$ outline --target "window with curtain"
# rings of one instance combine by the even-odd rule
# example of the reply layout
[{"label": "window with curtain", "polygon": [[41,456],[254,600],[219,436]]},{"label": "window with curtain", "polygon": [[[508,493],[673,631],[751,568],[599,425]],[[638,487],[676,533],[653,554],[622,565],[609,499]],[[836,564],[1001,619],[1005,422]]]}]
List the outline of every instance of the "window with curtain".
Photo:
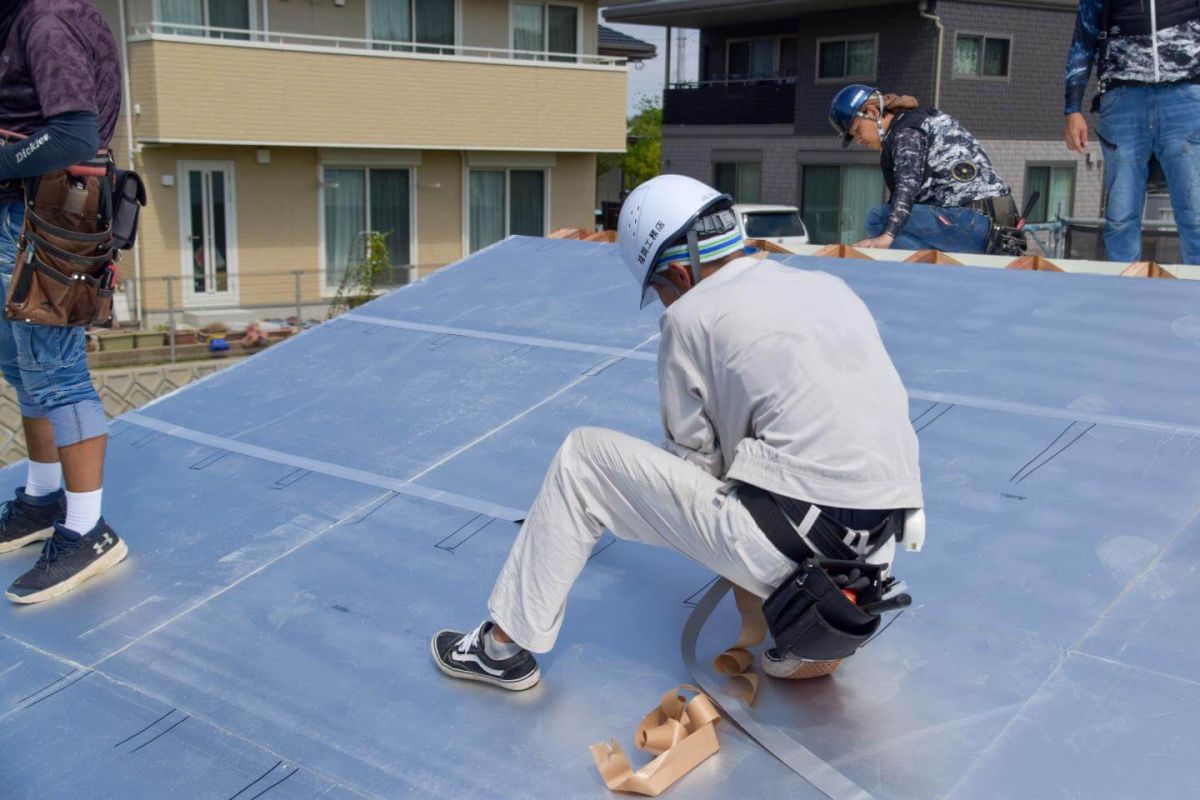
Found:
[{"label": "window with curtain", "polygon": [[735,80],[774,78],[782,74],[795,75],[797,37],[772,37],[759,39],[730,41],[727,45],[727,60],[728,78]]},{"label": "window with curtain", "polygon": [[1022,205],[1027,205],[1035,192],[1039,193],[1039,198],[1032,208],[1026,221],[1034,223],[1048,222],[1060,215],[1069,218],[1073,212],[1075,173],[1075,165],[1064,165],[1060,166],[1027,166],[1024,190],[1024,201]]},{"label": "window with curtain", "polygon": [[579,33],[579,7],[574,5],[547,3],[518,2],[512,5],[512,48],[519,51],[547,52],[560,55],[526,55],[517,57],[544,59],[559,61],[575,61],[574,56],[582,51]]},{"label": "window with curtain", "polygon": [[[378,42],[401,42],[453,46],[455,42],[455,0],[369,0],[370,10],[370,38]],[[422,52],[438,52],[443,48],[415,48]],[[375,44],[376,49],[395,49],[386,44]],[[413,48],[398,48],[406,51]]]},{"label": "window with curtain", "polygon": [[869,79],[874,77],[876,70],[876,40],[874,36],[820,41],[818,47],[817,80],[838,80]]},{"label": "window with curtain", "polygon": [[748,162],[738,163],[714,163],[714,185],[718,190],[731,196],[738,203],[759,203],[761,195],[761,164]]},{"label": "window with curtain", "polygon": [[545,35],[544,12],[542,4],[516,3],[513,6],[513,32],[512,43],[513,49],[520,51],[542,51]]},{"label": "window with curtain", "polygon": [[371,39],[384,42],[412,42],[412,17],[410,0],[370,0]]},{"label": "window with curtain", "polygon": [[809,231],[811,242],[819,244],[851,243],[865,238],[865,219],[870,209],[884,200],[885,190],[881,172],[877,167],[869,165],[816,165],[803,167],[802,182],[801,215]]},{"label": "window with curtain", "polygon": [[414,0],[414,8],[416,24],[416,41],[424,44],[455,45],[455,0]]},{"label": "window with curtain", "polygon": [[385,233],[391,266],[399,267],[411,264],[411,172],[406,169],[368,168],[325,168],[324,173],[324,187],[325,283],[327,287],[338,287],[348,271],[359,266],[364,256],[365,234],[369,232]]},{"label": "window with curtain", "polygon": [[1009,74],[1009,59],[1011,42],[1008,38],[977,35],[958,34],[955,43],[954,74],[956,78],[968,77],[1006,78]]},{"label": "window with curtain", "polygon": [[471,253],[511,235],[543,236],[546,232],[546,172],[542,170],[471,170],[468,179],[468,242]]},{"label": "window with curtain", "polygon": [[[207,35],[215,38],[234,39],[248,39],[251,26],[248,0],[161,0],[162,22],[189,26],[217,28],[248,32],[244,34],[219,31],[209,31]],[[176,30],[167,29],[167,32],[185,35],[205,35],[202,31],[189,28],[181,28]]]}]

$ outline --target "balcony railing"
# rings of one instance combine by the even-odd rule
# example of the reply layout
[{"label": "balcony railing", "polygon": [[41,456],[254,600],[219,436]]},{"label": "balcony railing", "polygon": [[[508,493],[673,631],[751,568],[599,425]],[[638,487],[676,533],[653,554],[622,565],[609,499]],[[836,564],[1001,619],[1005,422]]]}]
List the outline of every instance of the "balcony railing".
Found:
[{"label": "balcony railing", "polygon": [[787,77],[778,78],[722,79],[675,84],[664,92],[664,125],[757,124],[788,124],[795,120],[795,79]]},{"label": "balcony railing", "polygon": [[490,62],[506,61],[532,65],[601,67],[624,69],[625,58],[600,55],[414,42],[327,36],[276,31],[239,29],[161,22],[136,23],[130,27],[130,41],[165,40],[275,48],[292,50],[323,51],[360,55],[447,59]]}]

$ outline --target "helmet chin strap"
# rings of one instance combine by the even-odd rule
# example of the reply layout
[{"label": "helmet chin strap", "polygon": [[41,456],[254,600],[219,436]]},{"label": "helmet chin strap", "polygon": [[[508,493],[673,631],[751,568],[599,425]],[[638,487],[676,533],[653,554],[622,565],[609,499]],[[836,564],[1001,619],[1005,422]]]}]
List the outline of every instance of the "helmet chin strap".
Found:
[{"label": "helmet chin strap", "polygon": [[[873,118],[877,127],[880,140],[881,142],[885,135],[883,120],[885,113],[885,106],[883,94],[877,90],[872,96],[878,99],[879,116]],[[857,114],[857,116],[868,119],[872,119],[870,115],[860,110]]]},{"label": "helmet chin strap", "polygon": [[693,228],[688,230],[686,235],[690,265],[692,270],[693,286],[697,285],[701,279],[701,273],[702,267],[700,257],[698,242],[698,235],[696,230]]}]

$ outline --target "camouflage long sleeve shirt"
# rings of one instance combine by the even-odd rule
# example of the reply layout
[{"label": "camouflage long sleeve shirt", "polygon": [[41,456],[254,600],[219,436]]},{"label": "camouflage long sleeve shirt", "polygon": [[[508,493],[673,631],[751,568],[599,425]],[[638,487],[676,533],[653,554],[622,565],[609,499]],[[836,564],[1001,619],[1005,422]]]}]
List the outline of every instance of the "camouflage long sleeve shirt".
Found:
[{"label": "camouflage long sleeve shirt", "polygon": [[899,113],[893,120],[883,140],[882,166],[886,183],[891,193],[890,203],[892,209],[884,229],[886,235],[897,236],[907,221],[914,203],[946,207],[964,206],[975,200],[1011,194],[1009,187],[996,173],[984,148],[955,118],[935,110],[917,110]]},{"label": "camouflage long sleeve shirt", "polygon": [[[1200,20],[1191,20],[1146,34],[1122,35],[1118,26],[1109,31],[1104,57],[1098,67],[1101,93],[1113,84],[1166,84],[1200,79]],[[1104,0],[1080,0],[1074,36],[1069,52],[1065,76],[1065,114],[1080,113],[1091,72],[1100,49],[1104,12]],[[1157,0],[1144,0],[1153,4]]]}]

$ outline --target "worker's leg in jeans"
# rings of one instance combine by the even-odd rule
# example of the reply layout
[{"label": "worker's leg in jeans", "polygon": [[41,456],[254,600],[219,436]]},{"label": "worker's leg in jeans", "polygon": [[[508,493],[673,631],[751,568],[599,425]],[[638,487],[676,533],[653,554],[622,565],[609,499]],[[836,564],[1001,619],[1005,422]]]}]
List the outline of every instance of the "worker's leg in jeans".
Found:
[{"label": "worker's leg in jeans", "polygon": [[540,492],[500,574],[488,604],[492,618],[519,646],[538,653],[551,650],[562,624],[567,596],[605,528],[621,539],[672,548],[764,598],[795,565],[775,550],[736,498],[722,493],[722,482],[696,466],[646,442],[615,431],[582,427],[568,437],[551,465]]},{"label": "worker's leg in jeans", "polygon": [[1200,265],[1200,85],[1191,83],[1158,87],[1155,96],[1155,153],[1163,167],[1180,240],[1182,264]]},{"label": "worker's leg in jeans", "polygon": [[[54,523],[64,518],[65,499],[61,487],[61,469],[52,427],[44,410],[24,387],[19,362],[13,322],[0,313],[0,368],[6,381],[14,388],[22,417],[28,454],[26,484],[15,491],[15,496],[0,508],[0,553],[20,550],[29,545],[51,537]],[[15,263],[17,244],[22,227],[24,209],[21,201],[0,204],[0,292],[6,296],[9,282]]]},{"label": "worker's leg in jeans", "polygon": [[1101,99],[1099,135],[1104,156],[1104,176],[1106,201],[1104,239],[1108,260],[1132,263],[1140,258],[1142,246],[1142,222],[1152,143],[1147,103],[1152,87],[1126,86],[1109,89]]}]

